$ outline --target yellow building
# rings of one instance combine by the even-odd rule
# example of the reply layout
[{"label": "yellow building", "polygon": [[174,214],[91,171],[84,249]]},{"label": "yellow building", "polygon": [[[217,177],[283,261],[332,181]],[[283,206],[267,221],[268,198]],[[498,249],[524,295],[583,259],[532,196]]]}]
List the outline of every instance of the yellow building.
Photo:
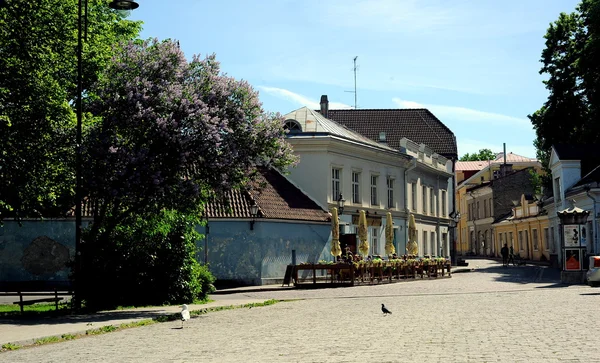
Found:
[{"label": "yellow building", "polygon": [[514,248],[514,254],[526,259],[548,261],[550,258],[550,247],[553,242],[552,239],[553,231],[550,231],[548,215],[540,208],[538,200],[522,195],[520,201],[514,201],[515,206],[512,211],[512,215],[493,224],[494,230],[494,238],[496,245],[496,251],[500,251],[501,247],[505,244]]},{"label": "yellow building", "polygon": [[[483,161],[462,161],[456,162],[455,169],[455,176],[457,185],[456,190],[456,203],[460,217],[457,224],[456,249],[457,255],[465,255],[470,252],[473,253],[473,246],[479,246],[481,241],[470,241],[473,237],[473,227],[475,216],[485,216],[484,204],[480,205],[481,210],[471,209],[469,214],[468,195],[468,189],[496,179],[513,172],[533,167],[538,173],[542,173],[542,168],[541,163],[534,158],[529,158],[512,153],[508,153],[505,162],[504,153],[497,153],[495,160]],[[492,200],[492,206],[488,206],[489,216],[495,217],[496,203]],[[495,254],[499,253],[499,249],[495,248],[486,248],[485,253],[491,251]],[[494,238],[493,247],[497,246],[497,240]],[[480,249],[475,247],[475,253],[478,254]],[[476,240],[480,236],[474,236]]]}]

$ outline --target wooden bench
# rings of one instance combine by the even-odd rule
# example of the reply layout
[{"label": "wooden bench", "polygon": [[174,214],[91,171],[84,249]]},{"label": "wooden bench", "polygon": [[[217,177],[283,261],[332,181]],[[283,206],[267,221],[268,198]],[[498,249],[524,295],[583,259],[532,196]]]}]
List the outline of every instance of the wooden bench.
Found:
[{"label": "wooden bench", "polygon": [[[63,297],[56,297],[44,298],[29,300],[23,300],[23,295],[20,295],[20,301],[17,301],[13,303],[15,304],[19,304],[21,313],[24,313],[24,306],[27,305],[32,305],[36,303],[47,302],[55,302],[55,306],[57,311],[58,311],[58,302],[64,299]],[[39,296],[38,293],[37,296]]]},{"label": "wooden bench", "polygon": [[[32,305],[36,303],[49,302],[54,302],[56,310],[58,311],[58,302],[63,300],[66,298],[58,296],[71,296],[73,295],[72,291],[64,290],[60,290],[54,287],[53,291],[36,291],[24,290],[8,291],[0,292],[0,296],[18,296],[20,300],[12,303],[18,305],[19,305],[21,314],[25,313],[24,312],[24,306]],[[40,297],[35,299],[27,299],[27,297]]]}]

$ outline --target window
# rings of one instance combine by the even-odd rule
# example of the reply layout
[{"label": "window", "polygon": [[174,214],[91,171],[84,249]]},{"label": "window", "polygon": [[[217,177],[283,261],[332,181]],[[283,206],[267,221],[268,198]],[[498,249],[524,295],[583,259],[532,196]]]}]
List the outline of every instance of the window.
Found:
[{"label": "window", "polygon": [[532,238],[533,248],[536,252],[537,251],[539,250],[538,241],[538,233],[537,229],[532,229]]},{"label": "window", "polygon": [[554,227],[551,227],[550,230],[550,238],[548,239],[551,252],[553,252],[555,251],[554,236]]},{"label": "window", "polygon": [[341,169],[337,168],[332,168],[332,199],[333,201],[337,201],[341,192],[341,181],[340,177],[341,173]]},{"label": "window", "polygon": [[378,176],[375,175],[371,175],[371,205],[378,205],[378,194],[377,190]]},{"label": "window", "polygon": [[448,234],[446,233],[442,233],[441,243],[440,250],[440,257],[447,256],[449,256],[448,249],[447,251],[448,243]]},{"label": "window", "polygon": [[429,193],[430,197],[429,202],[430,200],[429,213],[430,214],[435,215],[435,197],[434,190],[433,188],[429,188]]},{"label": "window", "polygon": [[548,228],[544,228],[544,234],[542,243],[543,247],[544,250],[547,251],[549,250],[549,240],[550,242],[549,230]]},{"label": "window", "polygon": [[504,241],[503,234],[501,233],[499,233],[499,239],[500,247],[504,247]]},{"label": "window", "polygon": [[378,228],[376,227],[371,229],[371,249],[372,253],[370,254],[374,255],[379,254],[378,247]]},{"label": "window", "polygon": [[417,210],[417,186],[416,182],[411,184],[412,202],[412,211],[416,212]]},{"label": "window", "polygon": [[561,198],[560,177],[558,177],[554,179],[554,197],[556,201],[557,202],[561,200]]},{"label": "window", "polygon": [[472,208],[473,204],[472,203],[468,205],[468,219],[470,222],[473,218],[472,217]]},{"label": "window", "polygon": [[387,207],[392,210],[395,206],[394,197],[394,179],[388,176],[387,179]]},{"label": "window", "polygon": [[432,247],[432,251],[431,254],[433,255],[437,255],[441,252],[436,248],[437,246],[436,236],[435,232],[431,232],[430,235],[430,239]]},{"label": "window", "polygon": [[423,231],[423,245],[424,255],[429,255],[430,253],[430,247],[428,242],[427,239],[428,234],[427,231]]},{"label": "window", "polygon": [[526,229],[526,231],[524,231],[524,245],[520,248],[523,250],[528,251],[529,249],[529,233]]},{"label": "window", "polygon": [[362,175],[358,172],[352,172],[352,203],[357,204],[361,204],[360,195],[360,177]]},{"label": "window", "polygon": [[484,200],[483,202],[484,214],[484,218],[487,218],[488,214],[488,209],[487,200]]},{"label": "window", "polygon": [[442,190],[441,195],[441,210],[440,212],[442,217],[446,217],[447,215],[447,202],[446,198],[447,198],[445,190]]},{"label": "window", "polygon": [[523,231],[518,231],[518,243],[520,250],[523,250],[524,245],[523,242],[524,242],[523,237]]},{"label": "window", "polygon": [[295,133],[302,132],[302,130],[301,126],[297,121],[292,119],[289,119],[285,121],[284,125],[284,129],[287,130],[291,133]]},{"label": "window", "polygon": [[479,219],[481,214],[480,213],[480,203],[478,200],[476,203],[475,219]]},{"label": "window", "polygon": [[509,232],[509,236],[508,243],[509,241],[509,246],[513,246],[514,248],[514,239],[513,232]]},{"label": "window", "polygon": [[495,216],[493,214],[493,198],[490,198],[488,203],[489,211],[489,216],[491,217]]},{"label": "window", "polygon": [[426,186],[422,186],[422,212],[423,214],[427,214],[427,188]]}]

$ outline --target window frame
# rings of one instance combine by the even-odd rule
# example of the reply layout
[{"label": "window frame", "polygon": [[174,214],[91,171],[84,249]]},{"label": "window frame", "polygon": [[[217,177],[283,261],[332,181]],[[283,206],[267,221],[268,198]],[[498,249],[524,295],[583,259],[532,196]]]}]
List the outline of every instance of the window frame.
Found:
[{"label": "window frame", "polygon": [[370,201],[372,206],[378,206],[379,204],[378,191],[377,185],[379,181],[379,175],[373,174],[371,174],[370,186],[371,196]]},{"label": "window frame", "polygon": [[389,176],[386,178],[387,194],[387,205],[388,209],[395,209],[394,190],[395,183],[395,179],[393,177]]},{"label": "window frame", "polygon": [[428,187],[424,185],[422,185],[422,214],[427,214],[427,192]]},{"label": "window frame", "polygon": [[[332,167],[331,180],[332,191],[331,195],[332,197],[332,201],[335,202],[339,199],[339,195],[341,194],[342,184],[342,169],[338,167]],[[337,175],[336,177],[336,173],[337,171]]]},{"label": "window frame", "polygon": [[360,193],[360,188],[361,172],[359,171],[352,171],[352,203],[355,204],[362,204]]}]

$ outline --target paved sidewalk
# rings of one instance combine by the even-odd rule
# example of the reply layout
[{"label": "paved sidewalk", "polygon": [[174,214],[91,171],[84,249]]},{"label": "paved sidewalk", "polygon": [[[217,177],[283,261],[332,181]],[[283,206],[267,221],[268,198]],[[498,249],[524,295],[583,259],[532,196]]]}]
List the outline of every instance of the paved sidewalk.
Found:
[{"label": "paved sidewalk", "polygon": [[[179,306],[165,306],[159,307],[140,308],[100,312],[95,314],[75,315],[60,317],[51,317],[40,319],[23,320],[5,319],[0,319],[0,346],[7,343],[22,345],[32,344],[37,340],[45,337],[58,336],[65,334],[72,334],[85,333],[86,330],[99,328],[111,325],[117,325],[149,319],[156,317],[175,313],[181,310]],[[242,305],[254,303],[261,303],[268,299],[247,297],[240,295],[215,295],[210,297],[214,302],[197,305],[188,305],[190,310],[197,310],[234,305]]]}]

